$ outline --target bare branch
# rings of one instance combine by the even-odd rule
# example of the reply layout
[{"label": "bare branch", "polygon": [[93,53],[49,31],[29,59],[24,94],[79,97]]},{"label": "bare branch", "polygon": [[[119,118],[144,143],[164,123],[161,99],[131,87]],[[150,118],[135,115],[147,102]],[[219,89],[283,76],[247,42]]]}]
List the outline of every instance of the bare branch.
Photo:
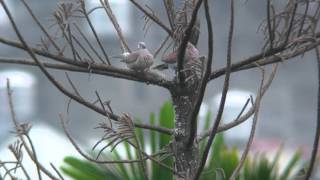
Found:
[{"label": "bare branch", "polygon": [[[29,156],[40,170],[44,173],[49,177],[55,180],[59,179],[54,176],[41,164],[37,160],[33,151],[28,147],[27,143],[24,139],[22,135],[27,135],[27,133],[30,129],[31,128],[27,129],[24,126],[24,124],[20,125],[17,120],[16,117],[16,115],[14,109],[12,97],[12,91],[10,87],[10,83],[8,79],[7,82],[7,94],[9,101],[9,110],[10,108],[11,119],[15,126],[17,134],[23,145],[26,151]],[[9,17],[11,17],[6,5],[3,0],[0,0],[0,2],[4,8]]]},{"label": "bare branch", "polygon": [[78,26],[77,24],[74,24],[75,27],[81,36],[85,41],[89,47],[91,49],[101,62],[103,62],[103,59],[102,58],[93,46],[86,36]]},{"label": "bare branch", "polygon": [[40,180],[42,179],[40,169],[40,164],[39,166],[40,162],[39,163],[38,159],[35,148],[33,144],[32,140],[28,134],[25,134],[26,137],[31,147],[31,149],[34,159],[35,164],[37,168],[37,171],[39,180]]},{"label": "bare branch", "polygon": [[122,33],[121,27],[120,26],[117,20],[115,15],[114,15],[109,3],[109,0],[100,0],[100,2],[102,5],[107,14],[113,25],[118,35],[119,40],[121,43],[122,52],[126,52],[127,51],[131,52],[131,51]]},{"label": "bare branch", "polygon": [[[106,61],[107,61],[108,65],[112,65],[111,64],[109,60],[109,58],[104,48],[96,31],[90,19],[86,10],[85,4],[84,0],[79,0],[79,1],[81,5],[82,10],[86,20],[94,36],[101,50],[102,51]],[[101,62],[105,63],[104,61]]]},{"label": "bare branch", "polygon": [[[66,89],[57,81],[56,81],[46,69],[44,65],[42,63],[36,56],[32,50],[27,44],[22,36],[15,23],[11,16],[10,12],[9,11],[4,4],[4,1],[1,1],[6,12],[13,27],[16,34],[21,42],[23,47],[27,50],[28,53],[32,58],[38,65],[41,70],[46,76],[50,81],[53,84],[64,94],[69,97],[73,99],[79,103],[103,115],[105,115],[105,113],[102,109],[97,107],[83,99],[70,92]],[[157,128],[159,132],[163,132],[171,134],[172,129],[171,131],[165,128],[159,127],[159,128],[153,126],[141,124],[136,123],[135,126],[137,127],[146,128],[150,127],[150,129],[156,130]],[[114,120],[118,120],[119,117],[117,115],[109,113],[109,117]]]},{"label": "bare branch", "polygon": [[66,127],[64,118],[63,118],[62,114],[59,114],[60,121],[64,131],[67,137],[74,147],[79,153],[80,154],[85,158],[90,161],[93,162],[100,164],[106,164],[123,163],[137,163],[141,161],[139,160],[114,160],[108,161],[104,160],[104,161],[97,160],[92,158],[82,151],[78,144],[75,141],[72,137],[70,133],[68,131]]},{"label": "bare branch", "polygon": [[[9,149],[12,153],[17,161],[18,162],[14,162],[15,165],[16,163],[16,169],[19,166],[21,169],[26,178],[29,180],[31,179],[23,164],[22,165],[22,161],[23,155],[21,149],[23,145],[18,139],[14,144],[10,145],[9,144]],[[3,162],[6,164],[9,162]],[[0,163],[0,168],[1,166],[1,161]]]},{"label": "bare branch", "polygon": [[50,164],[50,165],[54,170],[57,174],[61,180],[65,180],[64,179],[62,175],[55,166],[51,163]]},{"label": "bare branch", "polygon": [[306,175],[306,179],[309,179],[312,175],[312,173],[316,159],[317,154],[318,150],[319,139],[320,133],[320,50],[318,46],[315,50],[316,52],[316,59],[318,67],[318,87],[317,112],[316,130],[315,134],[314,139],[313,147],[309,164],[308,169]]},{"label": "bare branch", "polygon": [[73,41],[74,39],[76,43],[85,54],[87,55],[91,62],[89,62],[84,58],[83,59],[85,60],[89,63],[94,63],[94,60],[90,53],[88,51],[82,44],[75,36],[71,34]]},{"label": "bare branch", "polygon": [[163,3],[165,7],[167,15],[170,25],[171,29],[174,29],[175,23],[174,21],[175,15],[174,1],[172,0],[163,0]]},{"label": "bare branch", "polygon": [[210,15],[210,11],[209,7],[208,0],[205,0],[204,3],[205,14],[206,18],[208,34],[208,49],[209,49],[208,53],[208,57],[207,61],[206,68],[201,68],[202,71],[205,71],[202,79],[201,82],[198,96],[191,114],[191,126],[190,124],[191,129],[190,136],[187,144],[187,148],[194,144],[193,143],[197,133],[197,118],[203,99],[205,93],[206,85],[207,87],[207,82],[211,73],[211,69],[213,54],[213,32],[211,19]]},{"label": "bare branch", "polygon": [[182,72],[183,68],[183,63],[187,44],[192,34],[192,31],[197,19],[198,10],[199,10],[203,0],[198,0],[198,1],[196,4],[192,13],[191,19],[188,26],[185,31],[184,34],[183,38],[179,47],[177,58],[177,71],[178,81],[182,86],[184,83],[185,78]]},{"label": "bare branch", "polygon": [[[265,71],[262,67],[261,69],[262,73],[262,78],[258,92],[258,96],[261,97],[257,99],[255,103],[255,111],[252,123],[251,130],[248,141],[243,152],[239,162],[237,166],[234,170],[230,178],[230,180],[235,180],[237,177],[245,161],[248,154],[253,141],[254,136],[256,128],[257,120],[258,122],[258,117],[260,106],[262,94],[264,84],[265,76]],[[274,67],[274,72],[277,68],[277,65],[275,66]],[[272,74],[271,75],[272,77]]]},{"label": "bare branch", "polygon": [[26,4],[26,0],[22,0],[22,2],[33,19],[39,27],[41,30],[52,44],[56,50],[60,53],[61,53],[61,51],[59,47],[55,42],[47,31],[46,29],[37,18],[34,14],[32,10],[28,4],[27,2]]},{"label": "bare branch", "polygon": [[[143,83],[158,85],[164,87],[169,88],[173,86],[173,82],[168,80],[161,74],[160,75],[158,71],[152,71],[143,73],[139,73],[135,71],[128,69],[123,69],[114,67],[103,64],[92,64],[84,62],[77,62],[72,59],[63,56],[57,55],[52,54],[35,48],[31,48],[32,51],[36,54],[64,63],[72,65],[81,67],[87,69],[86,71],[79,71],[82,72],[93,72],[95,69],[101,72],[97,74],[100,74],[102,73],[108,76],[126,79],[128,80],[132,80],[140,82],[145,82]],[[2,38],[0,38],[1,43],[27,51],[27,49],[20,43]]]},{"label": "bare branch", "polygon": [[[320,32],[319,32],[317,33],[316,33],[314,39],[313,37],[311,42],[310,44],[310,40],[305,41],[301,43],[300,47],[295,51],[292,53],[283,55],[283,59],[279,53],[284,54],[280,52],[282,52],[289,49],[289,47],[277,47],[272,50],[268,50],[267,52],[257,54],[233,64],[231,66],[231,71],[234,72],[246,69],[248,69],[258,67],[253,63],[256,63],[260,65],[260,66],[278,62],[286,59],[290,59],[297,56],[305,53],[313,49],[320,44],[320,41],[317,39],[320,38]],[[226,68],[221,68],[211,73],[209,80],[209,81],[213,79],[217,78],[225,74],[226,72]]]},{"label": "bare branch", "polygon": [[270,49],[273,49],[274,31],[271,26],[271,19],[270,15],[271,17],[270,13],[271,3],[270,1],[272,0],[267,0],[267,21],[269,36],[270,45]]},{"label": "bare branch", "polygon": [[77,96],[81,97],[80,93],[79,92],[73,83],[69,76],[67,72],[65,72],[65,74],[69,83]]},{"label": "bare branch", "polygon": [[[262,89],[261,93],[259,93],[255,100],[255,102],[249,110],[243,115],[239,117],[239,116],[234,120],[227,124],[219,126],[218,130],[216,131],[219,133],[225,131],[234,127],[244,122],[252,116],[250,115],[253,115],[255,111],[256,103],[258,99],[262,99],[263,96],[266,92],[270,86],[275,76],[276,72],[276,70],[273,70],[269,78]],[[198,137],[198,141],[200,141],[209,136],[210,132],[211,131],[208,131],[203,133]]]},{"label": "bare branch", "polygon": [[173,33],[162,21],[161,22],[159,18],[150,13],[137,2],[135,1],[137,0],[130,0],[131,3],[138,8],[141,12],[147,16],[157,24],[164,30],[172,37],[173,37]]},{"label": "bare branch", "polygon": [[202,156],[200,159],[200,163],[195,176],[195,179],[198,179],[206,163],[207,157],[209,153],[210,148],[218,129],[220,122],[221,121],[225,103],[228,90],[229,86],[229,80],[231,72],[231,60],[232,42],[234,26],[234,0],[231,0],[230,7],[230,22],[228,39],[227,60],[227,67],[226,74],[224,82],[224,85],[221,98],[220,103],[218,110],[218,113],[214,122],[214,124],[210,132],[209,138]]}]

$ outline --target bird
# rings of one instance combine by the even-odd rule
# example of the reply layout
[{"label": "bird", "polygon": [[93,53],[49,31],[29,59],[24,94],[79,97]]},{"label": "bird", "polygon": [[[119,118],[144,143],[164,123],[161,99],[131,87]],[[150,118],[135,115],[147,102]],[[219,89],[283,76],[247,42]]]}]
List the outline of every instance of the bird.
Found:
[{"label": "bird", "polygon": [[118,58],[122,60],[120,61],[126,63],[127,67],[135,71],[142,72],[148,71],[153,64],[154,60],[154,58],[153,56],[146,47],[145,43],[143,42],[139,42],[138,45],[138,49],[132,52],[124,52],[124,53],[120,55],[112,56],[112,58]]},{"label": "bird", "polygon": [[[154,67],[154,69],[162,70],[170,68],[176,70],[177,66],[177,62],[178,50],[177,50],[168,54],[161,59],[164,64],[160,64],[160,65]],[[188,42],[186,48],[184,58],[184,64],[185,64],[191,61],[196,61],[199,57],[199,51],[192,43]]]}]

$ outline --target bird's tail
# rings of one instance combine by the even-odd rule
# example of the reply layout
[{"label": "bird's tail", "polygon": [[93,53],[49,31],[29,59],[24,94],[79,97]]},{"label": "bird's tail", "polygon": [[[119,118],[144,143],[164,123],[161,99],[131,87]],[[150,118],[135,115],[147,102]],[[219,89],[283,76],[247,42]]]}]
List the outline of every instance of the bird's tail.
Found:
[{"label": "bird's tail", "polygon": [[170,68],[168,66],[168,64],[161,64],[159,65],[158,65],[152,68],[152,69],[163,70]]}]

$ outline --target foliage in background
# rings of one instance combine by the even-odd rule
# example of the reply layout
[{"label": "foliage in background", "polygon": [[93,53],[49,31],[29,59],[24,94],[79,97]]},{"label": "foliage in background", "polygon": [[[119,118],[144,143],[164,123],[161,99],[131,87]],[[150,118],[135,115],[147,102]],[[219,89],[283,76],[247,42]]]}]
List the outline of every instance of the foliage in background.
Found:
[{"label": "foliage in background", "polygon": [[[100,165],[73,157],[66,157],[64,161],[66,163],[61,168],[64,173],[70,177],[77,180],[85,180],[89,179],[94,180],[117,179],[123,179],[138,180],[143,179],[143,175],[139,169],[139,163],[127,164],[116,164]],[[248,180],[265,180],[290,179],[295,176],[298,163],[301,158],[301,152],[297,151],[292,157],[281,173],[279,171],[279,161],[281,153],[281,147],[272,161],[271,161],[263,154],[257,154],[252,157],[248,157],[240,174],[237,178],[237,180],[243,179]],[[228,148],[225,144],[223,136],[220,132],[216,137],[215,141],[212,145],[212,150],[205,169],[202,174],[201,180],[229,179],[231,176],[239,161],[240,154],[238,149],[234,148]],[[160,151],[167,150],[166,145],[170,143],[171,137],[167,135],[153,131],[143,134],[142,129],[136,128],[137,138],[138,136],[142,149],[146,152],[150,152],[154,154]],[[154,113],[151,113],[149,118],[150,124],[155,125],[157,124],[163,127],[174,128],[174,110],[172,105],[170,102],[166,102],[160,110],[158,122]],[[168,170],[149,160],[147,162],[149,174],[152,180],[173,180],[173,174]],[[127,143],[124,143],[125,151],[128,160],[138,159],[136,151]],[[173,167],[173,161],[171,155],[166,153],[156,157],[157,159],[171,167]],[[103,155],[105,159],[121,160],[119,149],[115,149],[111,152]],[[211,114],[209,111],[206,116],[204,129],[208,129],[211,119]],[[200,144],[200,151],[203,151],[205,144],[203,140]],[[146,147],[148,143],[150,146]]]}]

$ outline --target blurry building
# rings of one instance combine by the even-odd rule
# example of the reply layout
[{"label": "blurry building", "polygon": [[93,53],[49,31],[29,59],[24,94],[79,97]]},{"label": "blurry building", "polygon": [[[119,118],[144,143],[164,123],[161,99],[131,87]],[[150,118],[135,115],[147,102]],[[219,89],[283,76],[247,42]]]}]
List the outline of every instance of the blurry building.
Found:
[{"label": "blurry building", "polygon": [[[314,134],[316,117],[316,94],[317,90],[315,58],[313,53],[308,53],[303,57],[298,57],[287,62],[281,63],[275,80],[263,99],[257,127],[257,138],[267,138],[280,140],[294,146],[309,146],[312,142],[312,138]],[[140,117],[146,121],[150,112],[157,112],[164,101],[170,99],[170,95],[166,90],[154,86],[107,77],[77,73],[69,73],[71,78],[79,89],[81,95],[92,101],[96,100],[94,90],[98,90],[103,100],[110,100],[114,111],[118,114],[126,112],[136,117]],[[265,4],[258,1],[243,2],[239,1],[236,7],[236,21],[232,59],[233,63],[261,51],[263,35],[256,30],[265,16]],[[44,76],[37,67],[31,67],[7,64],[0,64],[0,73],[14,68],[30,74],[38,80],[32,88],[34,98],[32,104],[36,113],[33,117],[35,123],[39,121],[49,124],[60,130],[58,114],[65,113],[68,102],[68,98],[61,94]],[[134,49],[139,41],[145,41],[148,47],[153,51],[158,47],[160,41],[166,34],[162,29],[153,23],[146,36],[143,31],[144,21],[143,15],[127,0],[111,0],[111,5],[116,9],[114,13],[117,17],[131,48]],[[227,1],[214,1],[212,5],[212,14],[214,25],[215,47],[214,56],[214,71],[225,65],[227,41],[228,22],[229,18]],[[95,133],[93,129],[103,117],[74,102],[71,102],[69,113],[70,121],[69,126],[73,135],[83,141]],[[109,56],[121,53],[120,46],[114,29],[104,11],[100,9],[91,14],[90,16],[102,40],[104,46]],[[40,41],[41,32],[18,0],[9,0],[10,7],[26,40],[34,46]],[[257,69],[246,71],[231,74],[231,88],[256,93],[261,79],[261,72]],[[56,7],[57,1],[49,1],[29,0],[30,5],[38,16],[41,22],[47,26],[53,25],[50,16]],[[223,76],[210,83],[206,92],[205,103],[210,103],[211,99],[222,91]],[[1,9],[0,14],[0,35],[12,39],[16,38]],[[28,57],[25,52],[0,44],[0,56],[5,57]],[[206,55],[207,49],[207,39],[204,19],[201,19],[201,36],[198,46],[202,55]],[[145,1],[163,21],[167,22],[163,8],[162,1]],[[49,70],[60,82],[69,87],[63,72],[55,70]],[[89,8],[96,6],[95,0],[87,0]],[[90,30],[85,24],[80,24],[85,32],[90,33]],[[237,113],[234,112],[224,111],[226,118]],[[121,63],[111,60],[115,66],[126,67]],[[156,60],[157,65],[160,61],[161,54]],[[90,38],[94,43],[94,36],[90,34]],[[218,107],[214,106],[211,111],[216,111]],[[7,126],[0,125],[0,133],[2,128]],[[22,100],[29,101],[27,96]],[[201,9],[200,17],[204,17]],[[5,101],[2,95],[0,101]],[[15,102],[19,106],[20,100]],[[270,72],[269,66],[266,72]],[[1,120],[1,124],[6,123]]]}]

